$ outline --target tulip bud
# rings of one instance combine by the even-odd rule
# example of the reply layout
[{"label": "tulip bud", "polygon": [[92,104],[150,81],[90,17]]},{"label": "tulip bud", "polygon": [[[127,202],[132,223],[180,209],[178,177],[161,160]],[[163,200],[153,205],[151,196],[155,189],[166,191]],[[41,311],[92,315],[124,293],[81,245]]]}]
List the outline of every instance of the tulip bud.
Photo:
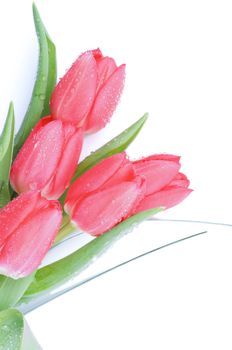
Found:
[{"label": "tulip bud", "polygon": [[133,210],[141,199],[143,186],[143,181],[140,177],[135,175],[132,164],[126,157],[125,153],[121,153],[112,156],[104,160],[89,170],[76,180],[70,188],[65,203],[65,211],[70,215],[73,222],[83,230],[95,236],[100,235],[111,228],[124,219],[131,215]]},{"label": "tulip bud", "polygon": [[146,181],[145,197],[140,202],[135,211],[135,213],[157,207],[163,207],[166,209],[176,205],[185,199],[192,191],[189,187],[189,181],[185,175],[179,172],[180,166],[179,161],[180,157],[166,154],[161,154],[159,155],[155,155],[133,162],[134,168],[137,175],[144,177]]},{"label": "tulip bud", "polygon": [[81,129],[77,129],[74,125],[57,120],[54,120],[50,117],[46,117],[40,120],[29,136],[21,149],[12,165],[10,177],[11,185],[16,192],[20,193],[32,190],[40,190],[45,197],[49,199],[58,199],[69,185],[69,184],[77,166],[82,146],[83,136]]},{"label": "tulip bud", "polygon": [[15,278],[19,278],[24,277],[30,274],[38,267],[51,245],[59,229],[62,219],[62,210],[58,201],[49,201],[41,196],[38,191],[32,191],[20,195],[0,210],[0,273]]},{"label": "tulip bud", "polygon": [[51,113],[54,118],[73,123],[78,127],[82,127],[87,132],[95,132],[103,128],[110,119],[117,105],[123,89],[125,74],[125,64],[117,67],[114,60],[108,57],[104,57],[99,49],[91,51],[88,51],[82,54],[74,63],[57,85],[51,97]]}]

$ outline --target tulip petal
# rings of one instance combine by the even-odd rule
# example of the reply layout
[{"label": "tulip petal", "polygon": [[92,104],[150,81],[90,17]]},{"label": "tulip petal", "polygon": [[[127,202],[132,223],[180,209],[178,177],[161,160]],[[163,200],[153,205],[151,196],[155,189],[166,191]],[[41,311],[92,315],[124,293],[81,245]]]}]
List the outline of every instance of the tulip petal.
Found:
[{"label": "tulip petal", "polygon": [[123,162],[115,173],[105,182],[101,188],[105,188],[119,184],[122,182],[126,181],[130,181],[134,179],[136,175],[132,163],[128,160],[130,159],[125,158]]},{"label": "tulip petal", "polygon": [[32,148],[35,142],[36,136],[39,130],[45,125],[49,123],[53,119],[49,116],[41,119],[32,130],[25,142],[24,145],[20,151],[15,160],[12,165],[10,175],[10,182],[12,187],[15,191],[19,193],[20,191],[17,184],[18,180],[19,173],[23,168],[22,164],[24,161],[24,159],[28,159],[31,153],[31,146]]},{"label": "tulip petal", "polygon": [[86,197],[79,203],[76,206],[73,213],[72,220],[83,230],[95,236],[100,235],[114,226],[122,220],[130,215],[139,195],[141,194],[141,183],[135,182],[124,182],[96,193],[91,194]]},{"label": "tulip petal", "polygon": [[97,62],[97,65],[98,76],[97,85],[97,91],[95,92],[98,92],[103,85],[107,80],[113,73],[117,68],[116,64],[113,58],[107,57],[105,57],[101,59]]},{"label": "tulip petal", "polygon": [[51,245],[59,229],[62,218],[62,211],[58,201],[47,201],[46,205],[38,211],[34,211],[32,215],[24,220],[15,231],[14,233],[10,235],[0,253],[0,272],[13,278],[19,278],[24,277],[30,274],[38,267]]},{"label": "tulip petal", "polygon": [[12,166],[10,178],[12,186],[18,193],[24,192],[30,190],[34,190],[43,188],[47,184],[54,172],[58,164],[61,154],[64,138],[61,121],[55,121],[50,122],[33,134],[25,143],[19,153]]},{"label": "tulip petal", "polygon": [[169,186],[178,186],[187,188],[189,186],[190,182],[186,176],[187,175],[183,175],[185,174],[179,172],[174,179],[170,182]]},{"label": "tulip petal", "polygon": [[64,143],[61,157],[56,170],[55,174],[46,187],[42,190],[42,194],[49,199],[58,199],[69,185],[76,169],[80,155],[82,147],[83,141],[83,134],[82,130],[77,128],[71,124],[63,123],[63,126],[65,134]]},{"label": "tulip petal", "polygon": [[192,191],[193,190],[177,186],[169,186],[164,189],[160,191],[150,195],[146,197],[140,202],[135,211],[135,213],[136,213],[149,209],[153,208],[162,207],[166,209],[170,208],[178,204],[186,198]]},{"label": "tulip petal", "polygon": [[94,191],[98,189],[108,181],[117,171],[124,162],[126,158],[126,153],[120,153],[115,155],[114,155],[103,160],[96,165],[90,169],[75,181],[69,189],[65,203],[65,210],[70,213],[72,208],[77,201],[81,199],[82,196],[86,194]]},{"label": "tulip petal", "polygon": [[49,123],[54,120],[52,116],[48,115],[49,116],[46,116],[39,120],[39,121],[32,130],[27,139],[27,140],[34,137],[34,136],[38,131],[39,129],[43,127]]},{"label": "tulip petal", "polygon": [[133,164],[135,164],[152,160],[163,160],[172,161],[178,163],[179,163],[181,157],[176,155],[169,154],[163,153],[165,154],[156,154],[146,157],[145,158],[134,161]]},{"label": "tulip petal", "polygon": [[0,251],[6,240],[10,235],[11,233],[15,231],[22,221],[23,221],[27,218],[38,204],[41,205],[41,201],[43,201],[38,191],[32,191],[30,192],[24,193],[19,196],[9,203],[4,207],[0,211]]},{"label": "tulip petal", "polygon": [[123,64],[115,70],[115,71],[103,85],[96,96],[95,101],[86,121],[85,131],[89,132],[95,132],[99,130],[105,126],[109,121],[118,103],[124,86],[125,74],[125,65]]},{"label": "tulip petal", "polygon": [[103,56],[101,50],[98,48],[90,51],[92,52],[94,59],[95,57],[96,62],[98,62]]},{"label": "tulip petal", "polygon": [[52,117],[68,122],[75,123],[79,127],[83,124],[84,120],[91,108],[96,93],[97,71],[96,61],[91,51],[87,51],[79,57],[76,61],[60,81],[53,92],[50,105]]},{"label": "tulip petal", "polygon": [[148,161],[146,157],[144,160],[134,162],[133,165],[134,165],[136,174],[142,176],[146,179],[146,195],[153,193],[160,190],[171,182],[171,181],[177,174],[180,168],[180,164],[178,162],[166,160],[149,160]]}]

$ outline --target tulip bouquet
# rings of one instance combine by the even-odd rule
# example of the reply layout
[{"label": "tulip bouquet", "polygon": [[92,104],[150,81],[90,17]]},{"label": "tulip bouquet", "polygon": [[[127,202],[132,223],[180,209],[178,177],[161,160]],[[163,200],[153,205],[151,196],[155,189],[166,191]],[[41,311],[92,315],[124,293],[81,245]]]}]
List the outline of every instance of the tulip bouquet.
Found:
[{"label": "tulip bouquet", "polygon": [[[172,207],[182,201],[190,192],[188,178],[180,172],[180,157],[168,154],[155,154],[139,160],[131,161],[124,151],[138,134],[147,118],[147,114],[120,134],[78,164],[85,134],[94,133],[103,128],[109,121],[117,105],[122,92],[125,78],[125,64],[117,66],[114,59],[103,55],[100,49],[90,50],[80,55],[56,86],[56,57],[55,48],[41,20],[35,5],[33,5],[34,20],[39,42],[40,52],[37,77],[29,106],[22,124],[16,136],[14,136],[14,110],[11,102],[5,125],[0,140],[0,311],[0,349],[25,349],[25,322],[17,307],[50,292],[75,276],[92,262],[94,258],[102,253],[134,225],[162,210]],[[95,237],[92,241],[67,256],[41,268],[41,263],[50,248],[78,229]],[[39,348],[34,339],[30,336],[31,348]]]}]

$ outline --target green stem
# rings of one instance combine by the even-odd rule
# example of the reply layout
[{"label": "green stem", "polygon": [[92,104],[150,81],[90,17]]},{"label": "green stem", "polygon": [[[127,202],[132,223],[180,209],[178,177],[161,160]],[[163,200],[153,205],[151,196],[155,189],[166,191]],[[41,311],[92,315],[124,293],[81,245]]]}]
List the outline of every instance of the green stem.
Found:
[{"label": "green stem", "polygon": [[77,230],[76,226],[69,221],[67,223],[62,226],[54,242],[54,246],[55,245],[61,241],[70,234],[75,232]]},{"label": "green stem", "polygon": [[68,215],[65,213],[63,213],[63,217],[61,227],[61,229],[69,223],[70,223],[70,219],[69,215]]}]

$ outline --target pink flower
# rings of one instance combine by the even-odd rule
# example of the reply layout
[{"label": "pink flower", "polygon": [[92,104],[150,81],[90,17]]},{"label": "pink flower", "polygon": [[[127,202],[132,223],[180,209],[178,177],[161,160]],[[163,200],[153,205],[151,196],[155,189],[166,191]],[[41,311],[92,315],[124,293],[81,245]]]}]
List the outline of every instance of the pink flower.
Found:
[{"label": "pink flower", "polygon": [[40,190],[45,197],[49,199],[58,199],[69,185],[69,184],[77,166],[82,146],[83,136],[81,129],[77,129],[74,125],[57,120],[54,120],[50,117],[46,117],[40,120],[27,139],[17,156],[11,168],[10,181],[13,188],[17,193],[21,193],[31,190]]},{"label": "pink flower", "polygon": [[189,182],[185,175],[179,172],[180,166],[179,157],[172,155],[154,155],[138,161],[130,162],[127,158],[125,153],[120,153],[104,160],[89,170],[76,180],[70,188],[65,203],[65,211],[70,215],[72,220],[81,229],[91,234],[96,236],[100,235],[131,215],[148,209],[161,207],[168,208],[177,204],[183,200],[191,191],[188,187]]},{"label": "pink flower", "polygon": [[125,74],[125,64],[118,67],[112,57],[104,57],[99,49],[91,51],[88,51],[82,54],[74,63],[57,85],[52,95],[50,107],[52,116],[57,119],[75,124],[78,127],[82,127],[87,132],[95,132],[103,128],[110,119],[117,105],[123,89]]},{"label": "pink flower", "polygon": [[38,267],[51,245],[59,229],[62,218],[62,210],[58,201],[49,201],[41,196],[38,191],[33,191],[22,194],[12,201],[2,209],[0,211],[0,273],[15,278],[20,278],[29,275]]},{"label": "pink flower", "polygon": [[81,229],[91,234],[96,236],[100,235],[111,228],[124,219],[131,215],[132,212],[140,200],[142,195],[143,180],[138,176],[136,176],[131,162],[126,157],[125,152],[112,156],[104,160],[89,170],[76,180],[70,188],[65,203],[65,210],[71,217],[72,221],[76,223]]},{"label": "pink flower", "polygon": [[138,212],[157,207],[163,207],[166,209],[176,205],[186,198],[192,191],[189,187],[189,181],[185,175],[179,172],[180,166],[179,161],[180,157],[166,154],[161,154],[159,155],[155,155],[133,162],[134,167],[136,174],[145,178],[146,187],[145,196],[138,205],[135,212]]}]

